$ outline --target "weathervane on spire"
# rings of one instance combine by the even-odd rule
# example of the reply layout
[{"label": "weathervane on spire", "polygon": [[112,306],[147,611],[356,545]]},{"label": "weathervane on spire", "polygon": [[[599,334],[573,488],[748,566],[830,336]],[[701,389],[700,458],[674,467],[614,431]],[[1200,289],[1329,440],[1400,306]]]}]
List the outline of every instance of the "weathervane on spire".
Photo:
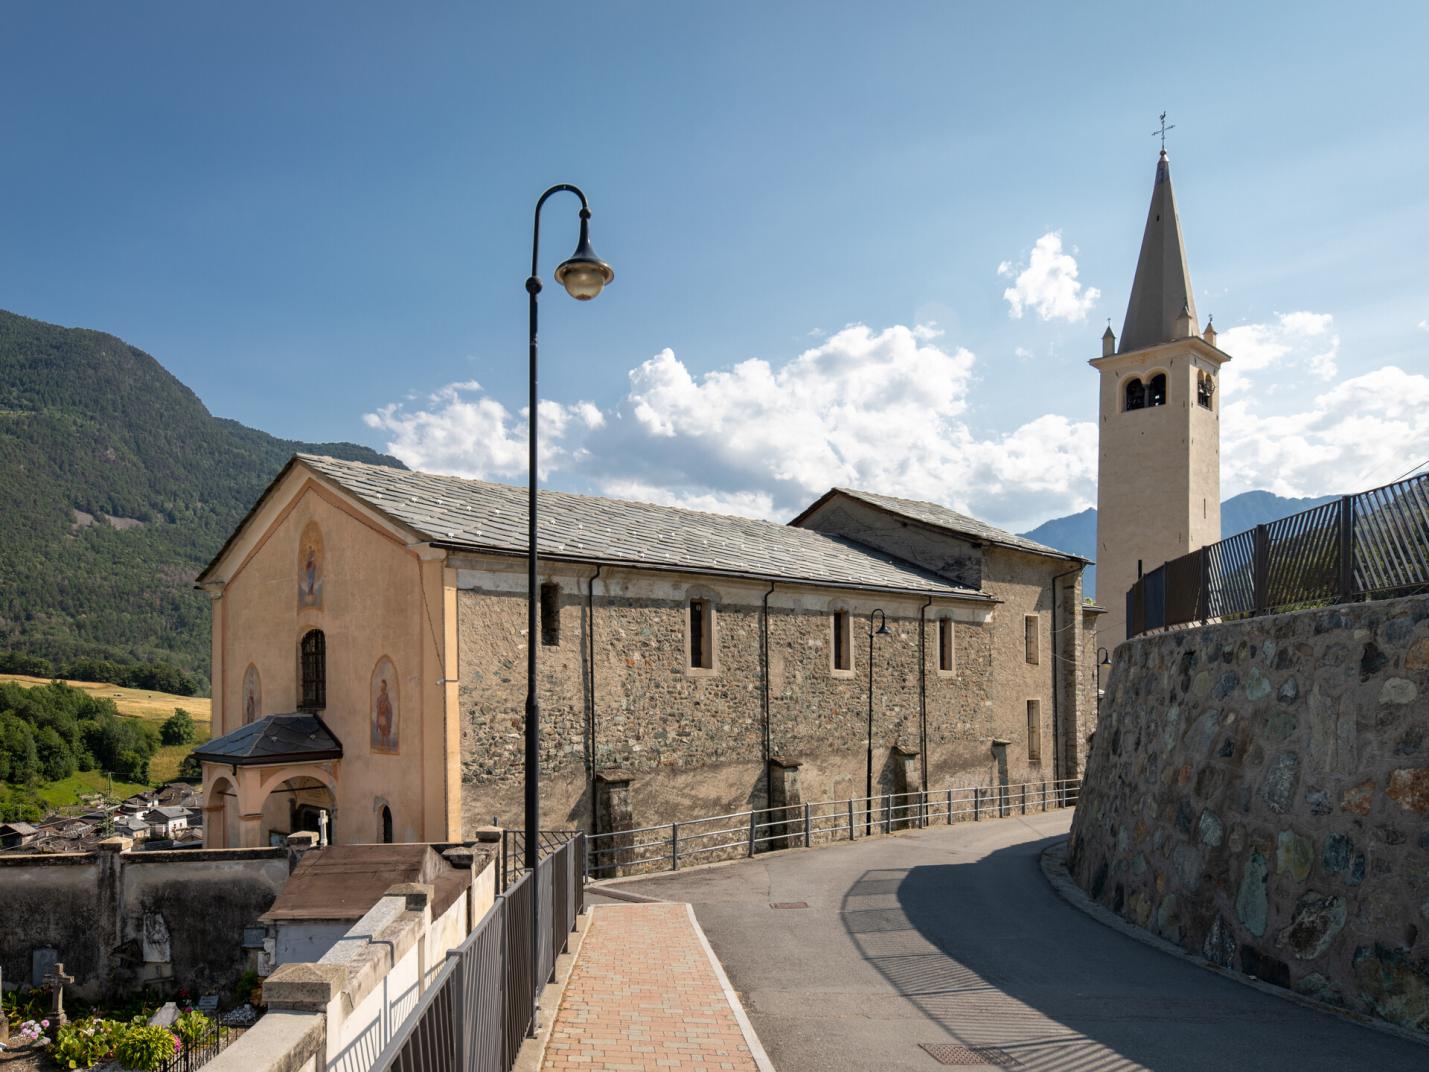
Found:
[{"label": "weathervane on spire", "polygon": [[1174,128],[1174,124],[1168,125],[1166,122],[1167,113],[1164,111],[1160,113],[1160,127],[1158,131],[1153,131],[1153,136],[1159,135],[1161,139],[1161,149],[1164,154],[1165,148],[1165,140],[1167,131]]}]

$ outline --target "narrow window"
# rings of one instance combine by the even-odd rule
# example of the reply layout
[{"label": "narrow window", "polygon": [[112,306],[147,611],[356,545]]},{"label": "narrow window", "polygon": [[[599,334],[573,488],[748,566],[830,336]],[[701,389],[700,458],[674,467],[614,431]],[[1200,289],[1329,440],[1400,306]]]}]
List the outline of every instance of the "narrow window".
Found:
[{"label": "narrow window", "polygon": [[708,599],[693,599],[690,603],[690,668],[709,669],[713,667],[712,605]]},{"label": "narrow window", "polygon": [[1025,654],[1026,662],[1030,664],[1036,664],[1040,662],[1039,642],[1039,630],[1040,618],[1038,614],[1025,615],[1024,623],[1025,631]]},{"label": "narrow window", "polygon": [[558,646],[560,642],[560,586],[555,583],[543,583],[540,588],[540,623],[542,644],[546,646]]},{"label": "narrow window", "polygon": [[1125,390],[1125,410],[1129,411],[1143,408],[1146,403],[1146,393],[1145,386],[1139,378],[1133,378],[1127,384]]},{"label": "narrow window", "polygon": [[1210,376],[1204,372],[1198,372],[1197,395],[1198,405],[1211,410],[1214,391],[1214,385]]},{"label": "narrow window", "polygon": [[302,637],[300,648],[301,701],[299,705],[300,710],[311,712],[322,711],[325,707],[325,639],[322,630],[311,630]]},{"label": "narrow window", "polygon": [[382,843],[389,844],[393,842],[393,823],[391,811],[389,806],[384,805],[381,810],[381,823],[382,827],[381,836]]},{"label": "narrow window", "polygon": [[1167,382],[1165,373],[1160,373],[1150,379],[1146,391],[1146,407],[1153,407],[1166,405],[1166,392]]},{"label": "narrow window", "polygon": [[1030,699],[1027,703],[1027,752],[1029,765],[1038,766],[1041,761],[1041,737],[1040,700]]},{"label": "narrow window", "polygon": [[839,610],[834,612],[832,620],[833,638],[833,669],[845,671],[851,669],[850,654],[850,622],[848,610]]},{"label": "narrow window", "polygon": [[955,669],[954,656],[954,632],[952,619],[942,617],[938,622],[938,648],[939,670],[951,672]]}]

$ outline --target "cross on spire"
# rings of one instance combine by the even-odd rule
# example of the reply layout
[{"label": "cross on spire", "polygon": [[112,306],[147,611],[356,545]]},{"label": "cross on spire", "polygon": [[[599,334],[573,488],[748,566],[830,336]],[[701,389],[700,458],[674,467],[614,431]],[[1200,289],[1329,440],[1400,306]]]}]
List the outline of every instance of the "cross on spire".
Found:
[{"label": "cross on spire", "polygon": [[1168,125],[1166,122],[1167,114],[1164,110],[1159,116],[1160,122],[1160,127],[1157,131],[1153,131],[1153,136],[1159,135],[1161,139],[1161,148],[1164,153],[1165,149],[1165,140],[1167,131],[1174,128],[1174,124]]}]

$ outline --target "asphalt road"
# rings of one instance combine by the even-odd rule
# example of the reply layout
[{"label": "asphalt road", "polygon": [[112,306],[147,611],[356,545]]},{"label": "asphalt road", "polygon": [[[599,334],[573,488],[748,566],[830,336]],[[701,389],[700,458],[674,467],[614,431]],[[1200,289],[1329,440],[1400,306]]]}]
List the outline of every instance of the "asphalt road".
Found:
[{"label": "asphalt road", "polygon": [[[920,1044],[997,1048],[1023,1069],[1069,1072],[1133,1069],[1178,1070],[1429,1070],[1429,1048],[1249,988],[1124,936],[1066,903],[1055,893],[1039,869],[1038,854],[1068,830],[1069,811],[916,832],[623,883],[622,890],[692,903],[778,1072],[932,1072],[942,1066]],[[770,908],[777,902],[807,902],[808,908]]]}]

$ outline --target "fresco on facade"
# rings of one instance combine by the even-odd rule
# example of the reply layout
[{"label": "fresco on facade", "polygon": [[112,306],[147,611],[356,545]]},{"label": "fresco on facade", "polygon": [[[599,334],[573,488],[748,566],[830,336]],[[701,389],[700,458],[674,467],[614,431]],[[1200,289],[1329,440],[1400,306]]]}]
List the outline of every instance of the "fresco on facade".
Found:
[{"label": "fresco on facade", "polygon": [[398,722],[399,713],[398,686],[395,668],[390,658],[382,657],[374,670],[371,682],[371,748],[374,753],[397,754],[399,749]]},{"label": "fresco on facade", "polygon": [[299,545],[298,584],[298,608],[322,608],[323,569],[323,544],[320,530],[315,522],[309,522],[303,530]]},{"label": "fresco on facade", "polygon": [[245,725],[253,722],[261,716],[261,681],[256,665],[250,663],[244,674],[242,690],[242,701],[243,721]]}]

